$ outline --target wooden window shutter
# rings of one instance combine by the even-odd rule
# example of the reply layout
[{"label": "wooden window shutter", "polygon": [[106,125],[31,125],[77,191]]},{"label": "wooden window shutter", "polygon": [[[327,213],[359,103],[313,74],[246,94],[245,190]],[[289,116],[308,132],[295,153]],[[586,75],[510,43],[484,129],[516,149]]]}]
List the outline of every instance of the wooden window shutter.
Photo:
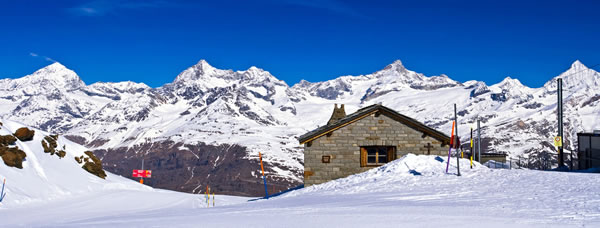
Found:
[{"label": "wooden window shutter", "polygon": [[389,162],[395,159],[395,147],[389,147],[387,148],[387,152],[388,162]]},{"label": "wooden window shutter", "polygon": [[360,163],[361,167],[366,167],[367,161],[367,152],[366,148],[362,147],[360,149]]}]

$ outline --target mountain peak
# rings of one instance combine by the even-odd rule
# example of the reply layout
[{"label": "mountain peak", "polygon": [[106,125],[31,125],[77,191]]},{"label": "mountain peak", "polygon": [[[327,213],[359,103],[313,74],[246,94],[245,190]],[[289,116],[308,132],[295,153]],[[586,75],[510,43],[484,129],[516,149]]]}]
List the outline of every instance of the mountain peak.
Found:
[{"label": "mountain peak", "polygon": [[526,86],[521,83],[520,80],[507,76],[500,82],[489,87],[492,88],[498,88],[502,90],[512,90],[510,91],[517,90],[527,89],[530,88]]},{"label": "mountain peak", "polygon": [[175,82],[192,81],[194,81],[202,77],[207,77],[218,75],[223,75],[225,71],[224,70],[220,70],[210,65],[205,59],[201,59],[199,62],[194,65],[188,68],[182,72],[176,77]]},{"label": "mountain peak", "polygon": [[576,90],[582,90],[590,88],[596,89],[600,84],[600,73],[594,70],[587,67],[582,63],[578,60],[574,61],[569,69],[558,76],[547,82],[544,86],[547,90],[551,91],[555,90],[556,86],[556,78],[562,78],[564,88],[579,88]]},{"label": "mountain peak", "polygon": [[510,76],[506,76],[499,84],[499,85],[503,85],[518,86],[523,86],[523,85],[520,81],[520,80],[512,78]]},{"label": "mountain peak", "polygon": [[50,73],[62,71],[72,71],[65,66],[58,62],[54,62],[54,63],[48,65],[40,69],[33,73],[35,74],[39,72],[40,73]]},{"label": "mountain peak", "polygon": [[578,60],[577,60],[573,62],[570,69],[581,70],[589,69],[585,66],[585,65]]},{"label": "mountain peak", "polygon": [[33,80],[32,82],[39,82],[44,84],[48,82],[48,81],[52,81],[57,87],[62,88],[66,88],[71,89],[80,87],[85,85],[76,73],[65,66],[58,62],[55,62],[51,64],[36,71],[32,74],[23,78],[29,78]]},{"label": "mountain peak", "polygon": [[65,66],[58,62],[55,62],[51,64],[43,68],[61,69],[68,69]]},{"label": "mountain peak", "polygon": [[403,66],[403,65],[401,60],[395,60],[394,62],[388,65],[384,68],[384,70],[388,70],[390,69],[395,70],[399,70],[399,71],[407,69]]},{"label": "mountain peak", "polygon": [[205,59],[201,59],[195,66],[198,66],[199,68],[206,69],[216,69],[208,63]]},{"label": "mountain peak", "polygon": [[255,66],[251,66],[251,67],[246,70],[248,71],[264,71],[264,70]]}]

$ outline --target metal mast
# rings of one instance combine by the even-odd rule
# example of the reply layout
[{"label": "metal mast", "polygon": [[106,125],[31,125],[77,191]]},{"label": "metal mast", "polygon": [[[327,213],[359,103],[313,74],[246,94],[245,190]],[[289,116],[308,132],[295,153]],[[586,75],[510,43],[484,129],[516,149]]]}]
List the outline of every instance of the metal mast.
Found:
[{"label": "metal mast", "polygon": [[558,85],[557,89],[558,91],[557,111],[558,117],[558,135],[560,138],[560,145],[558,148],[558,166],[559,168],[563,166],[564,166],[563,145],[563,113],[562,92],[562,80],[560,77],[557,81]]}]

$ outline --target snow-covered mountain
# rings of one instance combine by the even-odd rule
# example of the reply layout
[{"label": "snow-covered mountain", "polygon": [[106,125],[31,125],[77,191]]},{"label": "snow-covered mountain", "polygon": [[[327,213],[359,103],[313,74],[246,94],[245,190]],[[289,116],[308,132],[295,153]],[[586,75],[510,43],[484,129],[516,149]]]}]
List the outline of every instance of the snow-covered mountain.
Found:
[{"label": "snow-covered mountain", "polygon": [[556,78],[564,78],[565,130],[566,149],[574,149],[576,132],[587,131],[600,128],[598,120],[600,93],[600,74],[576,60],[569,70],[553,78],[541,88],[530,88],[509,77],[493,86],[480,81],[457,82],[444,75],[429,77],[405,68],[399,60],[369,75],[344,76],[328,81],[314,83],[303,81],[291,87],[268,72],[256,67],[241,71],[216,69],[203,60],[178,75],[172,83],[156,88],[133,82],[84,84],[75,73],[59,63],[55,63],[22,78],[0,80],[0,117],[27,123],[45,130],[65,134],[70,139],[94,149],[108,171],[128,176],[132,169],[140,168],[142,159],[156,177],[150,184],[154,186],[189,192],[199,192],[198,186],[210,184],[223,193],[258,195],[263,191],[259,175],[258,152],[263,154],[269,180],[275,191],[292,187],[302,182],[303,160],[302,149],[295,137],[326,123],[336,102],[346,104],[346,113],[351,113],[360,108],[375,103],[381,103],[443,132],[449,132],[453,115],[452,104],[456,103],[459,111],[459,132],[463,137],[467,136],[477,117],[482,119],[484,147],[487,151],[506,152],[513,158],[520,157],[530,161],[532,165],[539,165],[542,160],[555,160],[551,139],[556,133]]}]

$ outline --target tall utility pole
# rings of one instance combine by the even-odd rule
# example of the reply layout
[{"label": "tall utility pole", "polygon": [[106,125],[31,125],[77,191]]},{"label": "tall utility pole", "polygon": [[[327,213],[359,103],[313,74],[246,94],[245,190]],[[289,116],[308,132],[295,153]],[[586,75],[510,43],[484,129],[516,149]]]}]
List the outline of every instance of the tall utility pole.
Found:
[{"label": "tall utility pole", "polygon": [[459,149],[460,147],[458,137],[459,139],[458,129],[457,112],[456,104],[454,104],[455,123],[455,134],[456,140],[455,138],[454,143],[456,148],[457,166],[457,176],[461,176],[460,172],[459,157],[459,153],[458,155]]},{"label": "tall utility pole", "polygon": [[564,165],[563,146],[562,147],[563,141],[563,113],[562,92],[562,80],[560,77],[557,81],[558,85],[557,87],[558,97],[557,105],[558,123],[558,135],[560,138],[560,145],[558,148],[558,168],[560,168]]},{"label": "tall utility pole", "polygon": [[[142,168],[141,168],[144,173],[145,173],[144,168],[144,159],[142,159]],[[142,185],[144,183],[143,178],[144,177],[141,177],[140,182]]]},{"label": "tall utility pole", "polygon": [[478,148],[478,162],[481,163],[481,143],[480,126],[480,120],[478,116],[477,121],[477,134],[478,144],[477,142]]}]

